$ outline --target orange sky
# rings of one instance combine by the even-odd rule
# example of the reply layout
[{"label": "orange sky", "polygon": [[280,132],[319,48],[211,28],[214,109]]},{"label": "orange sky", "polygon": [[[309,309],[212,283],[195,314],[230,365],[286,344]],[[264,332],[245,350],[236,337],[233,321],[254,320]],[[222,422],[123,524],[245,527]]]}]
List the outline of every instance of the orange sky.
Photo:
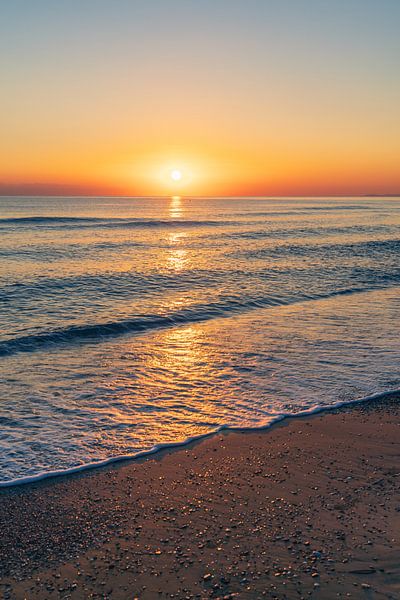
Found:
[{"label": "orange sky", "polygon": [[[169,2],[134,3],[121,0],[112,3],[89,1],[83,5],[74,0],[61,6],[46,0],[39,0],[36,6],[9,3],[0,21],[0,46],[2,66],[2,104],[0,116],[0,193],[6,194],[243,195],[279,195],[395,193],[400,191],[400,115],[399,38],[395,24],[400,18],[400,3],[388,0],[379,3],[357,0],[327,4],[310,0],[204,2],[176,0]],[[173,168],[182,171],[182,180],[175,184],[168,175]]]}]

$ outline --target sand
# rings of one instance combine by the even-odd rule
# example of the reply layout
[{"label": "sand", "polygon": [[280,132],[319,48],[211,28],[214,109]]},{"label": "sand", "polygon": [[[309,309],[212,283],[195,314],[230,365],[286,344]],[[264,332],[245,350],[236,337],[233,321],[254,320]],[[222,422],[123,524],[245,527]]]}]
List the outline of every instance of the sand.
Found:
[{"label": "sand", "polygon": [[180,449],[165,450],[151,457],[68,477],[0,491],[0,593],[4,598],[51,599],[110,598],[114,599],[199,598],[311,598],[400,598],[400,396],[395,394],[385,399],[300,419],[289,419],[269,430],[220,433]]}]

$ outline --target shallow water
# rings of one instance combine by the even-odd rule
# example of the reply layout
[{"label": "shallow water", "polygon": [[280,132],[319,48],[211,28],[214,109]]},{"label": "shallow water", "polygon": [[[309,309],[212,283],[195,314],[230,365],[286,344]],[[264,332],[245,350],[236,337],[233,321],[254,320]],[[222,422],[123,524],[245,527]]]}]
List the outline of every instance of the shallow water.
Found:
[{"label": "shallow water", "polygon": [[221,425],[256,426],[270,422],[275,416],[400,388],[398,325],[400,314],[400,198],[257,199],[0,198],[0,292],[2,332],[0,344],[1,391],[0,406],[0,482],[146,450],[161,442],[173,442],[210,431]]}]

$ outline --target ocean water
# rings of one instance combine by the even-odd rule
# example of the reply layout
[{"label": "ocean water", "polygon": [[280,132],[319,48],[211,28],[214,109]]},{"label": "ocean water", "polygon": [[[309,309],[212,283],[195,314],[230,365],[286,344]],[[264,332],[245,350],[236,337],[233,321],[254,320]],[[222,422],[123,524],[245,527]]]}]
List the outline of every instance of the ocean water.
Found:
[{"label": "ocean water", "polygon": [[232,198],[0,198],[0,482],[7,483],[146,451],[158,444],[180,442],[225,426],[262,426],[279,417],[400,388],[400,198]]}]

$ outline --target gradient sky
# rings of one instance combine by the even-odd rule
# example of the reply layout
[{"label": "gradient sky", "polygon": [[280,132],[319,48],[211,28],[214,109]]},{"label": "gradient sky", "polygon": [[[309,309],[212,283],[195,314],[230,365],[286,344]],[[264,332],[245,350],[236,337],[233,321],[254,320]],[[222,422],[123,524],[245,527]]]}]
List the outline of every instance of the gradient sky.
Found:
[{"label": "gradient sky", "polygon": [[[275,195],[395,193],[400,192],[400,0],[6,0],[0,3],[0,193],[91,193],[141,195],[181,193],[195,195]],[[172,185],[168,172],[174,167],[183,170],[182,182]]]}]

